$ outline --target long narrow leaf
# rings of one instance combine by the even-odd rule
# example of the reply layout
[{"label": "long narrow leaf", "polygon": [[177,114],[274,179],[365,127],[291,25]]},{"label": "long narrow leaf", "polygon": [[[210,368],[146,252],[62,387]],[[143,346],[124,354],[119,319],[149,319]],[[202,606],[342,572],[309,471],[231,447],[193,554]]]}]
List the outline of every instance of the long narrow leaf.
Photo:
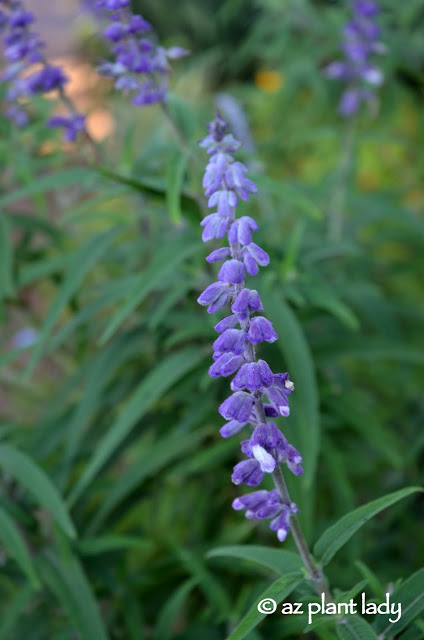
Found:
[{"label": "long narrow leaf", "polygon": [[326,530],[315,544],[314,553],[325,566],[333,557],[336,553],[365,523],[378,513],[402,499],[407,497],[418,491],[423,491],[418,487],[410,487],[395,492],[373,501],[347,514]]},{"label": "long narrow leaf", "polygon": [[199,350],[187,349],[172,354],[166,358],[144,378],[122,409],[116,421],[105,435],[69,497],[69,503],[72,504],[77,500],[99,471],[130,432],[134,426],[162,395],[170,387],[192,369],[203,359],[203,355]]},{"label": "long narrow leaf", "polygon": [[35,462],[26,455],[10,445],[2,444],[0,447],[0,467],[11,475],[29,491],[35,498],[39,504],[47,508],[51,513],[53,518],[67,535],[72,538],[76,537],[76,531],[63,501],[52,482],[48,477],[43,470],[38,467]]},{"label": "long narrow leaf", "polygon": [[34,588],[39,588],[40,584],[34,568],[34,566],[24,540],[17,526],[7,513],[0,507],[0,541],[11,554],[28,578]]}]

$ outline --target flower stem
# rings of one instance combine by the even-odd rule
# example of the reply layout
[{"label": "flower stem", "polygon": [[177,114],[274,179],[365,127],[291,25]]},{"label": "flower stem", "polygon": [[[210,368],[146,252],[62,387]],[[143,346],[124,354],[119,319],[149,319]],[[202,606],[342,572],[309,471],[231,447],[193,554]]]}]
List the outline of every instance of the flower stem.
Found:
[{"label": "flower stem", "polygon": [[[318,567],[309,549],[306,541],[299,521],[296,515],[292,515],[290,519],[290,529],[300,556],[304,565],[308,571],[310,578],[314,583],[315,589],[320,596],[324,592],[327,602],[332,602],[333,600],[331,593],[328,588],[324,574]],[[275,486],[283,503],[290,506],[291,500],[281,467],[279,465],[272,474]]]},{"label": "flower stem", "polygon": [[329,240],[336,242],[341,239],[345,214],[346,195],[347,181],[352,162],[353,156],[355,125],[355,119],[353,118],[347,122],[343,133],[341,154],[339,168],[337,173],[336,182],[333,193],[330,208],[328,223],[328,236]]}]

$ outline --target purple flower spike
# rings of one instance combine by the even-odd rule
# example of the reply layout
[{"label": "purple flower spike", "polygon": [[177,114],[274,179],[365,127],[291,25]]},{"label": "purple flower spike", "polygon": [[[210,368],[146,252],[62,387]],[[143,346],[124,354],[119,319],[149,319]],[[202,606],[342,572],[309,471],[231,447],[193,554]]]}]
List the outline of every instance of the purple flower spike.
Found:
[{"label": "purple flower spike", "polygon": [[[213,378],[235,374],[230,386],[233,393],[219,406],[219,413],[229,421],[219,430],[224,439],[238,433],[248,424],[253,431],[250,438],[241,442],[241,451],[248,457],[234,466],[232,477],[232,483],[258,487],[267,473],[274,473],[279,463],[284,463],[294,475],[302,473],[300,453],[290,445],[275,423],[266,419],[289,415],[288,397],[294,388],[287,373],[274,375],[266,361],[256,358],[254,345],[264,341],[274,342],[278,337],[270,321],[264,317],[251,315],[264,311],[258,292],[245,286],[245,272],[254,276],[260,268],[269,265],[269,255],[252,240],[252,234],[259,229],[254,219],[246,216],[236,219],[236,209],[240,200],[248,200],[256,190],[255,184],[246,178],[247,167],[232,157],[240,143],[227,133],[227,124],[218,116],[208,127],[209,134],[199,143],[210,156],[203,181],[209,207],[216,207],[217,211],[206,216],[201,223],[203,230],[202,239],[206,241],[227,236],[229,246],[216,249],[206,258],[209,263],[225,260],[218,272],[218,281],[207,288],[198,299],[200,304],[207,306],[210,313],[230,303],[232,313],[215,324],[215,330],[220,334],[213,344],[213,362],[208,373]],[[247,519],[273,519],[272,527],[282,541],[289,531],[291,508],[284,504],[277,490],[267,491],[260,490],[236,499],[233,503],[234,510],[245,510]],[[264,405],[264,395],[268,396],[269,403]]]},{"label": "purple flower spike", "polygon": [[378,4],[369,0],[358,0],[353,3],[354,17],[344,28],[343,32],[344,38],[342,45],[345,60],[332,62],[326,67],[325,72],[328,78],[339,80],[345,83],[346,87],[341,97],[338,108],[339,113],[344,117],[348,118],[357,113],[363,103],[370,103],[375,100],[375,93],[374,89],[383,83],[383,73],[372,62],[372,55],[385,52],[385,47],[379,40],[380,29],[374,20],[379,12]]},{"label": "purple flower spike", "polygon": [[102,75],[115,78],[115,88],[124,92],[133,94],[132,103],[138,106],[143,106],[167,102],[168,86],[167,76],[171,71],[168,60],[180,58],[190,53],[181,47],[172,47],[168,49],[158,46],[145,36],[152,30],[151,25],[141,16],[132,14],[129,0],[99,0],[96,6],[107,11],[111,12],[110,18],[112,22],[104,32],[105,38],[111,42],[114,56],[114,63],[105,62],[98,67],[98,72]]}]

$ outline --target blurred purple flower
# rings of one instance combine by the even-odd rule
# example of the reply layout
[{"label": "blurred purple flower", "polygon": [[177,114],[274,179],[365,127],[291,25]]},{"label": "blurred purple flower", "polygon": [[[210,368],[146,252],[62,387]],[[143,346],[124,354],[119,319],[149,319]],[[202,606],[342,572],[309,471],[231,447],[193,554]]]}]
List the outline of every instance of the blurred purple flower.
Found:
[{"label": "blurred purple flower", "polygon": [[[68,80],[62,69],[47,62],[43,54],[44,44],[32,27],[35,21],[33,14],[25,10],[22,0],[12,0],[7,3],[3,2],[0,12],[0,31],[4,33],[2,41],[4,54],[7,64],[0,77],[8,86],[5,99],[10,103],[5,112],[6,116],[21,127],[28,124],[28,116],[24,106],[25,100],[32,96],[47,93],[55,90],[62,92]],[[77,133],[83,129],[84,116],[73,113],[65,127],[65,138],[70,139],[75,139]],[[70,133],[70,121],[73,121],[73,133]],[[34,63],[39,68],[32,70]]]},{"label": "blurred purple flower", "polygon": [[334,61],[326,67],[325,73],[328,78],[342,81],[347,85],[340,99],[338,110],[343,117],[349,117],[357,113],[363,103],[371,103],[375,98],[375,88],[381,86],[384,80],[383,73],[372,61],[374,55],[383,53],[386,47],[379,41],[380,31],[379,27],[374,20],[380,11],[377,3],[370,0],[358,0],[353,3],[354,18],[346,24],[343,30],[344,39],[342,45],[345,58],[343,61]]},{"label": "blurred purple flower", "polygon": [[115,88],[126,93],[132,94],[133,105],[143,106],[162,102],[166,102],[168,90],[167,76],[171,70],[168,61],[186,56],[189,52],[181,47],[175,46],[168,49],[156,45],[145,35],[152,31],[152,26],[142,16],[132,14],[129,0],[99,0],[95,5],[98,10],[102,10],[112,22],[106,28],[103,33],[104,37],[111,42],[111,49],[114,58],[112,62],[105,61],[98,68],[99,74],[114,79]]}]

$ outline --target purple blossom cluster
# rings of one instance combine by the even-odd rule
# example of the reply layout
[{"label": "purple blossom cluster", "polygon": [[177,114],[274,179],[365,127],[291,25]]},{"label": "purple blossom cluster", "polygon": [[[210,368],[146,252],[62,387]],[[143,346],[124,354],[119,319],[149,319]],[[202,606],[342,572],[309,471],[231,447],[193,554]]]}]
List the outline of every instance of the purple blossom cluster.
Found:
[{"label": "purple blossom cluster", "polygon": [[[4,33],[2,41],[7,65],[0,77],[8,86],[6,94],[6,99],[9,105],[6,111],[6,116],[14,121],[19,126],[25,126],[28,122],[28,116],[25,106],[26,100],[34,95],[47,93],[55,90],[62,92],[68,79],[60,67],[47,63],[43,54],[44,43],[33,29],[34,15],[25,9],[22,0],[5,0],[1,3],[0,14],[0,33]],[[48,125],[54,127],[63,127],[66,140],[74,140],[79,132],[84,129],[85,118],[82,114],[72,113],[68,116],[56,117],[49,119]]]},{"label": "purple blossom cluster", "polygon": [[[214,250],[207,258],[208,262],[223,262],[218,274],[218,281],[208,286],[198,299],[199,304],[206,306],[210,314],[230,305],[232,314],[222,319],[214,328],[219,334],[213,345],[214,352],[209,374],[213,378],[235,374],[231,382],[232,394],[220,405],[219,412],[227,421],[219,432],[226,438],[250,427],[249,438],[241,443],[241,450],[248,457],[233,468],[232,481],[237,485],[243,483],[249,486],[259,486],[266,474],[273,473],[280,463],[285,463],[291,472],[297,475],[302,474],[301,455],[288,441],[271,418],[289,415],[289,396],[294,388],[287,372],[274,374],[264,360],[256,360],[255,346],[265,341],[272,344],[278,337],[271,322],[262,315],[255,315],[264,311],[258,292],[245,286],[246,273],[254,277],[261,267],[269,265],[269,255],[252,240],[252,235],[258,228],[255,220],[247,216],[236,218],[235,213],[240,200],[246,201],[258,189],[245,175],[247,167],[233,158],[240,144],[232,135],[226,133],[227,125],[219,115],[208,126],[209,134],[199,143],[210,155],[203,182],[205,193],[209,198],[208,206],[217,210],[206,216],[201,223],[203,230],[202,239],[206,242],[227,237],[229,246]],[[270,528],[276,531],[280,542],[285,539],[290,527],[290,516],[298,511],[295,504],[284,504],[277,491],[259,490],[236,499],[233,504],[234,509],[245,509],[247,518],[261,519],[272,518]]]},{"label": "purple blossom cluster", "polygon": [[335,61],[328,66],[325,71],[327,77],[345,82],[347,86],[342,95],[339,105],[339,113],[346,118],[358,112],[362,103],[371,103],[375,96],[375,88],[381,85],[384,79],[382,71],[372,62],[373,55],[383,53],[385,49],[384,45],[379,41],[380,31],[375,19],[379,12],[378,4],[370,0],[355,0],[353,4],[354,18],[343,28],[344,40],[342,46],[345,57],[345,61]]},{"label": "purple blossom cluster", "polygon": [[133,95],[133,104],[141,106],[167,101],[168,88],[167,77],[171,70],[168,61],[188,55],[188,51],[180,47],[172,47],[168,49],[156,45],[145,35],[152,31],[151,25],[139,15],[133,15],[129,7],[131,0],[98,0],[95,7],[106,11],[111,22],[104,32],[104,36],[112,43],[113,61],[104,63],[98,67],[98,72],[102,75],[113,78],[116,89]]}]

